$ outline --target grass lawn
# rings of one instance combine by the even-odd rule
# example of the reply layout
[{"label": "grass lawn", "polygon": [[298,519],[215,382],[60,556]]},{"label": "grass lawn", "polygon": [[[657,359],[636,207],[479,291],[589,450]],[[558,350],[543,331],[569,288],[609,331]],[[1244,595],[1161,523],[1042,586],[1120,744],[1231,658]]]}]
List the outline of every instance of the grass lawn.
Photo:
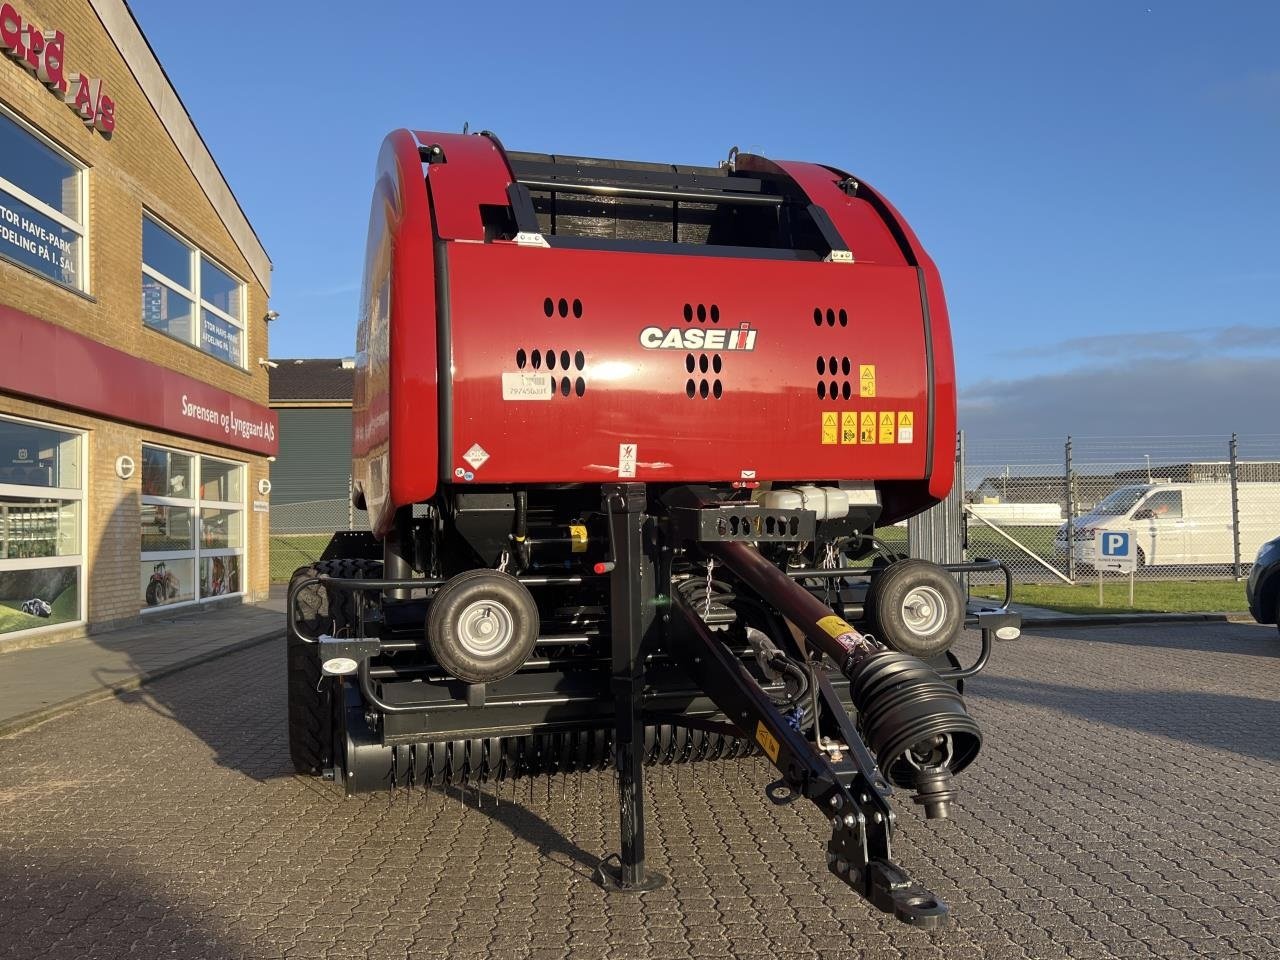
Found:
[{"label": "grass lawn", "polygon": [[[970,519],[967,529],[969,557],[1010,558],[1025,556],[1015,545],[995,531],[978,521]],[[1031,552],[1052,562],[1055,555],[1054,542],[1057,528],[1053,526],[1000,526],[1001,530]]]},{"label": "grass lawn", "polygon": [[[1068,613],[1093,614],[1101,612],[1239,612],[1247,609],[1243,583],[1230,580],[1206,581],[1136,581],[1134,588],[1134,605],[1128,603],[1128,578],[1115,576],[1103,578],[1104,606],[1099,608],[1097,580],[1084,581],[1073,586],[1062,584],[1015,584],[1013,592],[1014,601]],[[1003,587],[974,585],[972,595],[998,599],[1003,598]]]},{"label": "grass lawn", "polygon": [[287,582],[298,567],[309,564],[319,558],[331,539],[331,534],[303,534],[301,535],[271,535],[270,540],[270,577],[273,582]]}]

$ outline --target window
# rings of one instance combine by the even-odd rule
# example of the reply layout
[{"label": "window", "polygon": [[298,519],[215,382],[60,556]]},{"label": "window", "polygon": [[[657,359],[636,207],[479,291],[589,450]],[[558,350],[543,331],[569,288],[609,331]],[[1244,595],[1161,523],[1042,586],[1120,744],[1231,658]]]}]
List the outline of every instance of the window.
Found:
[{"label": "window", "polygon": [[0,255],[71,289],[87,291],[86,180],[85,168],[0,108]]},{"label": "window", "polygon": [[0,417],[0,637],[26,630],[83,621],[81,585],[83,564],[83,435],[42,424]]},{"label": "window", "polygon": [[1143,505],[1143,509],[1150,511],[1152,519],[1174,519],[1183,517],[1182,496],[1181,491],[1160,491],[1151,495]]},{"label": "window", "polygon": [[149,445],[143,445],[141,471],[142,491],[140,521],[140,591],[144,609],[240,593],[244,550],[243,465]]},{"label": "window", "polygon": [[142,314],[144,325],[195,346],[210,355],[243,368],[244,341],[243,316],[244,285],[212,261],[201,251],[149,216],[143,216]]}]

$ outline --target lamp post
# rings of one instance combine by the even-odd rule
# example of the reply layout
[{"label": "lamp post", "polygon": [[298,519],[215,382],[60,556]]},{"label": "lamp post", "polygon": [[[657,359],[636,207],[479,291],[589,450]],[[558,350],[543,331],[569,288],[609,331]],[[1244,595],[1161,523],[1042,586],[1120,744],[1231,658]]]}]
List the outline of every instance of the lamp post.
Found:
[{"label": "lamp post", "polygon": [[1146,468],[1148,484],[1152,483],[1152,479],[1150,458],[1150,454],[1143,454],[1146,461]]}]

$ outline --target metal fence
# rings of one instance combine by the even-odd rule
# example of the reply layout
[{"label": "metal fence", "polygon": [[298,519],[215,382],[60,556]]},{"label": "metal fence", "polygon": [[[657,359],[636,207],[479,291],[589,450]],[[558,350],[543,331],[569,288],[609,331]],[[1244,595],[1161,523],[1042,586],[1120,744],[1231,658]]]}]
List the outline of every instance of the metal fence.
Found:
[{"label": "metal fence", "polygon": [[350,497],[285,503],[272,503],[270,514],[270,566],[272,581],[286,581],[298,567],[307,565],[319,558],[333,533],[339,530],[363,530],[369,527],[367,513],[354,509]]},{"label": "metal fence", "polygon": [[1127,534],[1135,549],[1139,579],[1197,579],[1238,578],[1246,575],[1262,543],[1280,534],[1280,436],[1242,437],[1216,436],[1104,438],[1070,437],[1054,440],[962,440],[960,447],[965,546],[969,557],[985,556],[1006,562],[1021,582],[1073,582],[1094,577],[1098,566],[1095,543],[1100,530]]}]

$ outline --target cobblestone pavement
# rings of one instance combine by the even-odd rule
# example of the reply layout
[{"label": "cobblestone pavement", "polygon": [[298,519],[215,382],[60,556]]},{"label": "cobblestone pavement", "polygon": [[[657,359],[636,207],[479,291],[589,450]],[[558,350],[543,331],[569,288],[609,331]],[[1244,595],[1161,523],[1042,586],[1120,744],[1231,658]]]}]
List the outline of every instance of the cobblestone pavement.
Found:
[{"label": "cobblestone pavement", "polygon": [[1246,623],[1063,630],[1000,645],[991,671],[971,684],[969,701],[987,736],[983,756],[961,780],[964,791],[955,821],[927,825],[901,796],[897,857],[908,870],[951,904],[954,923],[942,934],[911,930],[875,912],[825,871],[825,823],[811,807],[772,807],[762,796],[770,771],[756,760],[651,770],[651,865],[672,879],[667,888],[638,897],[607,896],[588,879],[598,855],[617,848],[613,778],[598,774],[517,789],[478,809],[455,793],[342,800],[329,785],[288,775],[283,730],[282,649],[273,643],[226,657],[0,740],[0,957],[665,958],[669,957],[1082,958],[1280,957],[1280,642],[1274,630]]}]

